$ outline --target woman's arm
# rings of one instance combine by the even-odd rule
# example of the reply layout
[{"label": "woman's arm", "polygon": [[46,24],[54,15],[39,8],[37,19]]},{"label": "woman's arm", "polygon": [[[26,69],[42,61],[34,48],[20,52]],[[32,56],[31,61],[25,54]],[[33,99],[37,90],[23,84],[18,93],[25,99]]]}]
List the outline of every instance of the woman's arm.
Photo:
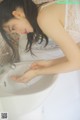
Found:
[{"label": "woman's arm", "polygon": [[[59,58],[54,60],[48,61],[46,62],[51,62],[48,64],[52,64],[50,66],[46,67],[42,66],[44,67],[39,67],[39,65],[37,69],[33,68],[35,69],[30,69],[27,71],[21,76],[13,76],[11,77],[12,79],[17,81],[18,82],[23,82],[24,83],[32,79],[37,76],[42,75],[47,75],[59,73],[64,72],[66,72],[70,70],[71,71],[75,69],[76,69],[80,68],[80,67],[75,65],[74,67],[73,64],[69,64],[69,63],[65,57],[61,58]],[[39,63],[40,65],[43,63]]]},{"label": "woman's arm", "polygon": [[80,68],[79,64],[78,66],[76,65],[74,65],[68,62],[63,62],[65,63],[56,64],[56,65],[45,68],[40,68],[35,71],[36,73],[36,75],[46,75],[55,74],[69,72],[75,70],[79,70]]},{"label": "woman's arm", "polygon": [[52,65],[54,65],[66,62],[68,61],[66,57],[64,57],[66,56],[55,59],[52,60]]},{"label": "woman's arm", "polygon": [[56,58],[58,59],[46,60],[39,60],[32,63],[30,68],[33,69],[41,68],[46,67],[44,68],[48,67],[61,63],[68,61],[66,60],[68,59],[64,56],[65,57]]},{"label": "woman's arm", "polygon": [[[53,12],[53,14],[49,13],[49,10],[47,15],[46,16],[44,10],[40,15],[38,19],[38,23],[43,32],[49,37],[53,39],[54,39],[54,40],[60,47],[64,53],[67,59],[67,62],[59,64],[57,64],[54,66],[50,67],[50,70],[49,68],[45,69],[45,73],[47,72],[48,73],[57,73],[66,72],[78,69],[80,69],[80,50],[76,43],[75,42],[72,38],[65,30],[60,22],[60,21],[56,16]],[[43,18],[42,15],[43,17],[44,15],[44,19],[40,19]],[[50,72],[48,71],[49,69],[50,71]],[[42,73],[41,71],[40,75]],[[42,70],[43,71],[44,73],[44,70]]]}]

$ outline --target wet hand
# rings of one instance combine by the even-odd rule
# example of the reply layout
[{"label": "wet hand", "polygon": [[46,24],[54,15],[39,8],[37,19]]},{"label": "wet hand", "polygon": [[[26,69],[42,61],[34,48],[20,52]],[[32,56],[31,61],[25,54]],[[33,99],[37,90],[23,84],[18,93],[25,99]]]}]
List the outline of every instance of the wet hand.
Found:
[{"label": "wet hand", "polygon": [[21,83],[25,83],[29,81],[38,75],[37,72],[37,70],[29,69],[29,70],[25,72],[22,76],[14,76],[10,77],[13,79],[11,80],[14,80]]}]

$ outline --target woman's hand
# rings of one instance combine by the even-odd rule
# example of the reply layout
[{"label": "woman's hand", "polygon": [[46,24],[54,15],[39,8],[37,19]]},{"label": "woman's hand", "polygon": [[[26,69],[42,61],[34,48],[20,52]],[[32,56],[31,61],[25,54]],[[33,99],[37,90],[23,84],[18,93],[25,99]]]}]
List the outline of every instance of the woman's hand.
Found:
[{"label": "woman's hand", "polygon": [[25,72],[22,76],[12,76],[11,79],[17,81],[18,82],[25,83],[29,81],[38,75],[37,72],[38,71],[34,69],[33,71],[33,69],[29,69],[29,70]]},{"label": "woman's hand", "polygon": [[13,76],[11,77],[12,79],[17,81],[18,82],[23,82],[24,83],[29,81],[35,77],[39,75],[39,71],[41,71],[41,69],[46,68],[52,65],[53,61],[51,60],[46,60],[48,61],[44,60],[40,60],[42,61],[37,61],[33,63],[32,64],[28,71],[27,71],[21,76]]},{"label": "woman's hand", "polygon": [[45,68],[50,66],[54,63],[53,62],[52,60],[39,60],[41,61],[37,61],[33,63],[32,64],[30,68],[33,69]]}]

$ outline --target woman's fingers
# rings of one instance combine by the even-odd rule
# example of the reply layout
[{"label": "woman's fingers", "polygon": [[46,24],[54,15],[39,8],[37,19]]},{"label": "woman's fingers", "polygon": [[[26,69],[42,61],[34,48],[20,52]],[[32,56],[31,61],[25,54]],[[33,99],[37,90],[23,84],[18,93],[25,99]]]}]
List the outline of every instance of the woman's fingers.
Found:
[{"label": "woman's fingers", "polygon": [[36,62],[31,65],[31,69],[36,69],[44,67],[47,67],[49,63],[45,61],[38,61]]},{"label": "woman's fingers", "polygon": [[17,80],[19,76],[11,76],[10,78],[13,80]]},{"label": "woman's fingers", "polygon": [[18,82],[23,82],[27,81],[27,76],[26,78],[23,74],[23,76],[11,76],[12,80],[14,80]]},{"label": "woman's fingers", "polygon": [[32,64],[30,68],[32,69],[36,69],[40,67],[39,66],[38,64]]}]

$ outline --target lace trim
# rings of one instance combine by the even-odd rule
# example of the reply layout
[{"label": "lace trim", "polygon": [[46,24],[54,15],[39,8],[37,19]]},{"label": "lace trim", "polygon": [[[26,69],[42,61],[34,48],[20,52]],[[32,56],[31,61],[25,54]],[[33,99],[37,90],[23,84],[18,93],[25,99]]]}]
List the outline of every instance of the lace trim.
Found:
[{"label": "lace trim", "polygon": [[75,42],[80,42],[80,5],[78,4],[79,5],[75,4],[70,4],[72,5],[66,4],[66,8],[65,19],[65,27],[64,27],[67,32],[72,36],[73,39],[74,37]]}]

